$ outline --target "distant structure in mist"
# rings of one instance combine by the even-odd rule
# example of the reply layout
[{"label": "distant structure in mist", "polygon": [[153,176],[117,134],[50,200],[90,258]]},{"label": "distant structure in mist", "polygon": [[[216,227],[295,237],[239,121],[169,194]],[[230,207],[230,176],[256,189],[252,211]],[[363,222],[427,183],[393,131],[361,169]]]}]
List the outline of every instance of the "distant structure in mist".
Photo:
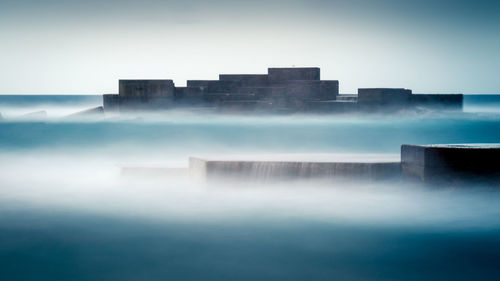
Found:
[{"label": "distant structure in mist", "polygon": [[347,113],[360,111],[367,112],[393,112],[409,110],[424,109],[462,110],[463,104],[463,94],[412,94],[411,90],[399,88],[372,88],[358,89],[358,95],[345,95],[339,94],[339,80],[320,80],[320,68],[315,67],[307,68],[294,68],[268,68],[268,74],[219,74],[219,80],[187,80],[187,87],[175,87],[173,80],[119,80],[119,94],[104,94],[103,99],[103,104],[106,111],[148,110],[157,109],[190,108],[212,108],[224,111],[237,112],[257,111],[281,113],[305,112],[318,113]]}]

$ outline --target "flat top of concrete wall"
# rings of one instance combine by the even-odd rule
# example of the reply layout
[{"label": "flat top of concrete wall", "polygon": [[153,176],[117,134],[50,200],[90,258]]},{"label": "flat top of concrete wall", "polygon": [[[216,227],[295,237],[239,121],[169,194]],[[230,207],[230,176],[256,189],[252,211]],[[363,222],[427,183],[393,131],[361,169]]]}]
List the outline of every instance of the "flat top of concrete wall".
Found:
[{"label": "flat top of concrete wall", "polygon": [[408,90],[410,89],[402,88],[358,88],[358,90]]},{"label": "flat top of concrete wall", "polygon": [[271,67],[267,69],[270,70],[312,70],[312,69],[316,70],[320,70],[320,68],[318,67]]},{"label": "flat top of concrete wall", "polygon": [[463,96],[463,94],[461,93],[413,93],[413,95],[428,96]]},{"label": "flat top of concrete wall", "polygon": [[420,145],[402,145],[405,146],[410,146],[428,148],[443,148],[464,149],[500,149],[500,143],[488,143],[484,144],[480,143],[475,143],[471,144],[440,144]]},{"label": "flat top of concrete wall", "polygon": [[237,154],[235,155],[207,155],[199,157],[191,157],[193,158],[202,159],[206,161],[224,161],[229,162],[233,161],[238,162],[293,162],[324,163],[387,163],[400,162],[400,154],[255,154],[247,155]]},{"label": "flat top of concrete wall", "polygon": [[250,77],[265,77],[268,75],[266,74],[219,74],[219,77]]},{"label": "flat top of concrete wall", "polygon": [[160,81],[173,82],[173,80],[171,79],[119,79],[120,82],[145,82],[152,81],[156,82]]}]

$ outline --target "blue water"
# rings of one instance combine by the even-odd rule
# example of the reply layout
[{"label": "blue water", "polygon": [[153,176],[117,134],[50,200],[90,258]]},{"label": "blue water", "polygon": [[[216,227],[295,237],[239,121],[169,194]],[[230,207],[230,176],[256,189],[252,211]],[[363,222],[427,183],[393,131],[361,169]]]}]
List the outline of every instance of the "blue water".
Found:
[{"label": "blue water", "polygon": [[[5,117],[0,122],[0,280],[498,280],[500,276],[500,192],[472,186],[467,189],[432,190],[399,182],[378,185],[352,184],[298,183],[292,186],[261,186],[241,190],[225,187],[207,189],[174,174],[160,179],[122,177],[119,167],[125,164],[153,164],[184,167],[187,157],[210,153],[398,153],[402,143],[500,143],[500,96],[465,96],[466,114],[403,117],[323,116],[235,116],[174,112],[159,116],[110,116],[84,120],[63,118],[61,112],[77,111],[99,105],[102,98],[93,96],[0,96],[0,112]],[[24,119],[16,117],[43,108],[47,110],[47,118]]]}]

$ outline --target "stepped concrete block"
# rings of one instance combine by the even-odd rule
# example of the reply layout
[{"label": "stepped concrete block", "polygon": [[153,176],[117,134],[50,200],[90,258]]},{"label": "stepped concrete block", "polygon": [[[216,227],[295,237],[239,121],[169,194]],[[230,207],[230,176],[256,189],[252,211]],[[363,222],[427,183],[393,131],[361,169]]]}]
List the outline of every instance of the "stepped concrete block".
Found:
[{"label": "stepped concrete block", "polygon": [[241,86],[244,87],[264,87],[269,86],[269,82],[268,75],[266,74],[220,74],[219,76],[219,80],[222,81],[237,81],[241,82]]},{"label": "stepped concrete block", "polygon": [[443,185],[448,185],[456,183],[469,182],[480,184],[492,185],[500,187],[500,154],[500,144],[458,144],[456,145],[402,145],[401,150],[401,160],[403,173],[406,177],[418,179],[425,183]]},{"label": "stepped concrete block", "polygon": [[326,157],[323,154],[317,157],[313,155],[309,155],[302,157],[296,155],[292,156],[284,155],[280,159],[268,160],[265,155],[260,159],[252,159],[260,156],[254,155],[251,157],[237,157],[239,156],[220,157],[217,159],[207,159],[190,157],[189,162],[190,174],[194,177],[205,182],[233,180],[241,182],[267,182],[293,180],[328,179],[332,180],[340,179],[363,180],[375,181],[399,178],[401,174],[401,167],[397,157],[393,155],[376,158],[371,157],[366,158],[358,157],[358,159],[343,159],[339,157],[331,159],[320,159]]},{"label": "stepped concrete block", "polygon": [[269,83],[274,84],[279,84],[284,83],[288,81],[295,80],[320,80],[320,68],[313,67],[309,68],[268,68]]},{"label": "stepped concrete block", "polygon": [[175,90],[174,88],[174,84],[172,80],[119,80],[119,93],[120,97],[124,98],[128,98],[141,99],[145,101],[149,100],[151,98],[173,98]]}]

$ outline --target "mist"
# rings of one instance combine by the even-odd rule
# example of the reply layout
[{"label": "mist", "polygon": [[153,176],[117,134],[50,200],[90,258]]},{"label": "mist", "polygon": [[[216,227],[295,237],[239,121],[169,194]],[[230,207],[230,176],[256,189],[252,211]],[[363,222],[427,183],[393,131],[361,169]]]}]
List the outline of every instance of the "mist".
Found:
[{"label": "mist", "polygon": [[[494,280],[498,273],[497,267],[500,229],[499,191],[473,183],[461,188],[430,188],[419,183],[398,179],[375,182],[352,179],[310,179],[273,182],[244,182],[227,179],[211,184],[198,181],[189,175],[188,157],[205,157],[280,160],[326,156],[341,160],[362,156],[377,159],[398,159],[401,143],[499,143],[500,127],[497,110],[488,103],[466,98],[466,114],[442,113],[422,116],[406,115],[272,115],[252,116],[181,110],[150,112],[113,113],[67,117],[72,113],[99,105],[100,97],[71,97],[66,101],[51,97],[29,102],[20,98],[4,97],[0,107],[3,118],[0,122],[0,239],[1,274],[12,280],[50,279],[99,280],[105,279],[136,280],[182,279],[191,280],[253,280],[257,279],[322,280],[333,278],[388,280],[407,279],[407,271],[418,270],[413,279],[441,280],[446,275],[462,281],[481,274],[482,280]],[[39,110],[46,110],[46,116],[24,115]],[[465,261],[471,268],[456,268]],[[425,259],[416,266],[413,261]]]}]

